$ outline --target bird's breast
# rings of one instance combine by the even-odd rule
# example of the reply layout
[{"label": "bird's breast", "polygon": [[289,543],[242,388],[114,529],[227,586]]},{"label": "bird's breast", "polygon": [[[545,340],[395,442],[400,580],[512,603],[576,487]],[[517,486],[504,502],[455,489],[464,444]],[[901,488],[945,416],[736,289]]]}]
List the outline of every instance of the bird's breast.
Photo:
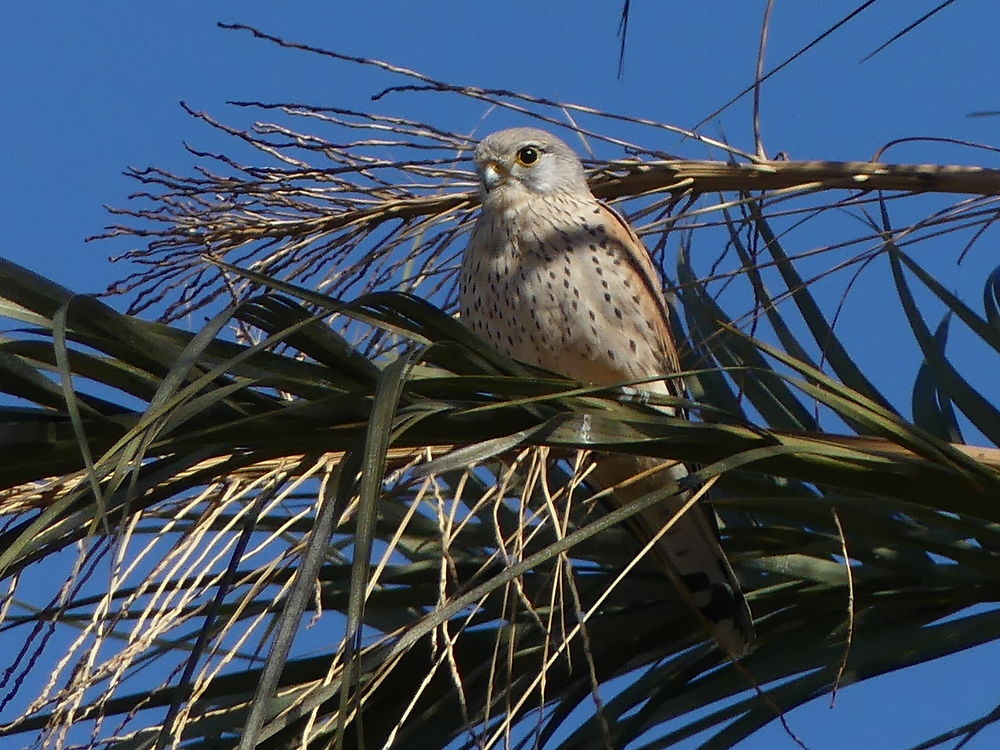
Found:
[{"label": "bird's breast", "polygon": [[644,287],[623,255],[626,250],[613,240],[600,222],[596,202],[535,202],[521,210],[483,211],[464,256],[460,277],[459,301],[462,318],[478,335],[504,354],[586,381],[604,384],[645,377],[661,372],[662,362],[651,324],[642,318]]}]

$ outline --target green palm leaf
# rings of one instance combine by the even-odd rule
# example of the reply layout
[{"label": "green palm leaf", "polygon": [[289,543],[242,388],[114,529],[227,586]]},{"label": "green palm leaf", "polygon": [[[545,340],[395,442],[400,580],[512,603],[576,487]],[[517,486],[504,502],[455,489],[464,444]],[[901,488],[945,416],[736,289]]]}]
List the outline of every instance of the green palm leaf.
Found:
[{"label": "green palm leaf", "polygon": [[[82,636],[68,651],[89,691],[83,700],[58,689],[0,732],[21,735],[72,720],[110,725],[148,714],[137,734],[113,733],[116,747],[147,747],[179,737],[192,746],[253,743],[276,747],[304,733],[317,742],[442,746],[463,735],[470,746],[512,730],[515,744],[570,748],[626,744],[659,727],[657,747],[711,729],[710,747],[728,747],[791,708],[841,685],[958,651],[1000,637],[1000,615],[977,607],[1000,597],[996,497],[1000,478],[998,453],[951,444],[805,362],[736,330],[683,265],[684,305],[693,327],[715,320],[703,401],[690,404],[710,422],[667,417],[616,389],[590,389],[485,353],[453,319],[409,295],[376,293],[346,305],[280,284],[282,295],[258,297],[221,314],[199,335],[129,318],[6,264],[0,268],[5,310],[31,326],[0,343],[6,393],[31,405],[0,410],[5,455],[16,457],[0,468],[8,524],[0,537],[1,574],[16,587],[4,626],[41,654],[47,648],[43,625]],[[642,562],[620,580],[637,550],[618,522],[673,490],[669,486],[610,515],[595,513],[572,450],[601,449],[683,459],[699,465],[692,487],[721,478],[726,541],[747,581],[762,643],[738,668],[726,662],[664,580]],[[319,321],[333,312],[423,343],[395,358],[364,354]],[[76,547],[65,590],[35,609],[16,582]],[[946,355],[931,337],[922,342],[941,391],[964,412],[977,409],[939,369]],[[811,400],[863,431],[861,438],[818,431],[803,405]],[[263,332],[257,344],[236,344],[217,335],[233,319]],[[728,409],[736,396],[719,375],[742,387],[760,420]],[[36,658],[25,652],[11,660],[13,693]],[[117,558],[110,581],[93,572],[110,554]],[[568,731],[563,722],[581,710],[591,716]],[[614,695],[595,703],[597,685],[616,686]],[[102,669],[82,669],[98,645]],[[67,393],[54,378],[71,387],[77,410],[65,408]],[[324,631],[318,640],[301,628],[312,620]],[[146,572],[125,572],[133,556]]]}]

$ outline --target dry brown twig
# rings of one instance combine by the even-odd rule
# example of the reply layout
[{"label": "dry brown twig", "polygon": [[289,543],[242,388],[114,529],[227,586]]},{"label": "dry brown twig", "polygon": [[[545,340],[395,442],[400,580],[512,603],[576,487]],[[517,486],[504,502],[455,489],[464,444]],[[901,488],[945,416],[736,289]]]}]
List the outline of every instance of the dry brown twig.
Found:
[{"label": "dry brown twig", "polygon": [[[43,508],[76,489],[80,484],[86,482],[86,471],[82,471],[6,489],[0,492],[0,516],[11,516],[35,509]],[[827,433],[820,438],[824,442],[888,457],[907,458],[917,456],[913,451],[885,439],[850,435],[839,435]],[[429,460],[448,453],[456,446],[443,445],[423,448],[390,448],[387,455],[388,469],[407,467],[419,460]],[[278,470],[283,465],[303,459],[300,454],[276,459],[267,459],[229,473],[228,478],[233,481],[249,482]],[[952,448],[984,465],[1000,470],[1000,449],[953,443]],[[222,457],[210,459],[194,465],[176,476],[178,480],[197,474],[214,465],[223,463],[226,459]],[[346,454],[342,451],[323,453],[317,460],[329,466],[336,466]],[[801,437],[793,433],[785,433],[790,438]]]}]

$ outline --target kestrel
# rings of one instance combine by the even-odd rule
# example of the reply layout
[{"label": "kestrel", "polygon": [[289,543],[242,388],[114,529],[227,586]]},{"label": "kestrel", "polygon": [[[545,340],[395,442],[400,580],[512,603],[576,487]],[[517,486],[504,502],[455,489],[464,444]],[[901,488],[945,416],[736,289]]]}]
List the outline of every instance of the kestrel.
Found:
[{"label": "kestrel", "polygon": [[[502,353],[591,384],[609,385],[661,375],[664,379],[643,384],[642,389],[659,394],[681,394],[681,385],[669,377],[680,369],[660,280],[646,248],[623,218],[592,195],[580,159],[567,144],[544,130],[517,128],[492,133],[478,144],[474,157],[480,183],[482,208],[463,259],[460,277],[460,317],[482,338]],[[719,543],[712,517],[698,505],[689,509],[661,539],[654,555],[701,613],[708,629],[725,650],[736,657],[745,653],[754,639],[752,617],[735,575]],[[618,454],[601,456],[593,475],[600,486],[609,488],[663,462]],[[663,528],[685,501],[680,494],[632,517],[632,527],[647,539]],[[665,481],[661,473],[615,490],[610,504],[619,505],[655,489]],[[674,480],[687,475],[684,465],[676,464],[668,470]]]}]

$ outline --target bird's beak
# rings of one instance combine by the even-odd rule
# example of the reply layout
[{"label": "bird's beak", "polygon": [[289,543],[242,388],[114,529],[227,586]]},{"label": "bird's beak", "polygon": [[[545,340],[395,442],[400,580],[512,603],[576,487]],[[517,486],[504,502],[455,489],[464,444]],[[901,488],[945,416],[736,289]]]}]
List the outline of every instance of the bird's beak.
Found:
[{"label": "bird's beak", "polygon": [[487,193],[491,191],[506,181],[506,175],[501,168],[496,162],[490,161],[485,163],[482,169],[482,185]]}]

